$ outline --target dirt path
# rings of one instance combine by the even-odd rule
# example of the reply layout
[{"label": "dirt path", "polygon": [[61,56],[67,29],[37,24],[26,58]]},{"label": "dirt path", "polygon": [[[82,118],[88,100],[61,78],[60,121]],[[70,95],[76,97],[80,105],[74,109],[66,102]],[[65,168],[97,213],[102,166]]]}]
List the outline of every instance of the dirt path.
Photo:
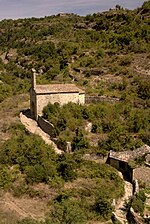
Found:
[{"label": "dirt path", "polygon": [[124,184],[125,193],[123,197],[116,203],[115,210],[115,215],[119,221],[123,224],[128,224],[128,222],[126,218],[126,213],[122,210],[124,209],[124,205],[127,201],[128,203],[129,198],[133,195],[133,188],[132,184],[126,181],[124,181],[125,186]]},{"label": "dirt path", "polygon": [[36,121],[30,118],[29,118],[22,113],[20,113],[20,118],[21,122],[26,128],[30,133],[36,134],[40,136],[45,142],[46,144],[51,145],[57,154],[62,154],[62,151],[59,149],[58,148],[56,144],[51,140],[50,139],[49,135],[44,132],[38,125]]},{"label": "dirt path", "polygon": [[7,202],[9,201],[4,201],[3,203],[8,207],[6,208],[12,211],[16,211],[14,212],[18,213],[19,216],[23,218],[30,217],[33,219],[35,219],[35,217],[33,216],[34,215],[28,212],[27,214],[27,212],[22,209],[24,208],[21,208],[13,202],[11,201]]}]

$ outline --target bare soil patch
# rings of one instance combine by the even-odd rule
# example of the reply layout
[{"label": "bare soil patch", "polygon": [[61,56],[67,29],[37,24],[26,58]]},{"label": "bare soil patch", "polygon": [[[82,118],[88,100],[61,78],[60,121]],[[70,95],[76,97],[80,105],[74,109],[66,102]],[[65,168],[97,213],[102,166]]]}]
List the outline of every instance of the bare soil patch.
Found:
[{"label": "bare soil patch", "polygon": [[28,217],[33,219],[42,220],[44,219],[46,212],[48,212],[47,200],[45,200],[38,198],[32,198],[25,196],[21,198],[17,198],[12,196],[12,194],[7,192],[0,197],[0,219],[2,223],[15,223],[17,220],[22,219]]}]

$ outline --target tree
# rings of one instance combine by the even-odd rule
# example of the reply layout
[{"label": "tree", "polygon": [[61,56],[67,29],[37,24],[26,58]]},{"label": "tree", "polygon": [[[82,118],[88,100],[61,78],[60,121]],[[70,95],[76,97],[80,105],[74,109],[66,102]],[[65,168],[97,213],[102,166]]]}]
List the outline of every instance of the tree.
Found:
[{"label": "tree", "polygon": [[4,165],[0,165],[0,188],[8,188],[9,186],[12,182],[12,176],[10,171],[8,167]]},{"label": "tree", "polygon": [[121,6],[120,5],[116,5],[116,7],[114,7],[118,10],[121,10]]},{"label": "tree", "polygon": [[109,220],[111,217],[113,209],[111,203],[109,199],[100,197],[96,202],[95,207],[96,212],[100,214],[100,216],[101,216],[107,220]]},{"label": "tree", "polygon": [[50,179],[55,178],[57,174],[56,167],[56,163],[55,163],[57,156],[52,148],[44,143],[44,142],[39,136],[33,135],[29,136],[23,133],[22,132],[19,136],[15,136],[15,137],[5,142],[0,153],[0,162],[11,166],[15,165],[19,165],[20,170],[21,172],[26,174],[26,177],[29,182],[44,182],[48,183]]},{"label": "tree", "polygon": [[71,181],[77,177],[76,171],[77,167],[77,165],[72,155],[68,154],[63,154],[65,155],[61,155],[58,161],[58,171],[59,173],[65,181]]},{"label": "tree", "polygon": [[73,151],[83,149],[87,149],[89,146],[89,144],[86,138],[85,138],[81,129],[77,128],[75,132],[75,137],[73,138],[72,145],[72,149]]},{"label": "tree", "polygon": [[65,223],[74,224],[85,224],[87,220],[85,215],[82,209],[79,205],[77,201],[73,201],[69,199],[65,200],[62,200],[59,204],[57,201],[54,205],[54,208],[49,215],[46,220],[45,224],[67,224]]},{"label": "tree", "polygon": [[139,97],[143,99],[150,99],[150,82],[147,80],[139,80],[138,84],[138,88],[137,92]]}]

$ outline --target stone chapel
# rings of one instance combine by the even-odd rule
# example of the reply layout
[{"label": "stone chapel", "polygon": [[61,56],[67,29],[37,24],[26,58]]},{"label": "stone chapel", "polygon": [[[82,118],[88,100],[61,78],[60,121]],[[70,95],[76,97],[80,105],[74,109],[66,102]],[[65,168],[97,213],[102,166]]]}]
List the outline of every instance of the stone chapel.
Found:
[{"label": "stone chapel", "polygon": [[43,108],[49,103],[51,103],[53,104],[57,102],[58,103],[61,105],[67,104],[67,103],[71,102],[79,104],[84,104],[85,102],[85,92],[83,91],[74,84],[57,84],[41,85],[37,85],[36,82],[36,75],[37,74],[33,73],[31,81],[30,96],[30,108],[31,114],[34,118],[36,120],[38,119],[38,115],[42,115]]}]

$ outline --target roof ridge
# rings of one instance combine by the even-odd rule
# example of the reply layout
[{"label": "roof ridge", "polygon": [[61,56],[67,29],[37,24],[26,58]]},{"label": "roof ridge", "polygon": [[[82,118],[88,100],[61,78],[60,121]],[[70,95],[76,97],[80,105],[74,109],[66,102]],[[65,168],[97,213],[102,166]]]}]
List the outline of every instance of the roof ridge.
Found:
[{"label": "roof ridge", "polygon": [[67,93],[71,92],[74,93],[72,92],[84,93],[84,91],[74,84],[72,83],[68,84],[70,83],[65,84],[59,83],[61,84],[48,84],[40,85],[36,85],[36,93],[60,93],[65,92],[65,93],[69,92]]}]

